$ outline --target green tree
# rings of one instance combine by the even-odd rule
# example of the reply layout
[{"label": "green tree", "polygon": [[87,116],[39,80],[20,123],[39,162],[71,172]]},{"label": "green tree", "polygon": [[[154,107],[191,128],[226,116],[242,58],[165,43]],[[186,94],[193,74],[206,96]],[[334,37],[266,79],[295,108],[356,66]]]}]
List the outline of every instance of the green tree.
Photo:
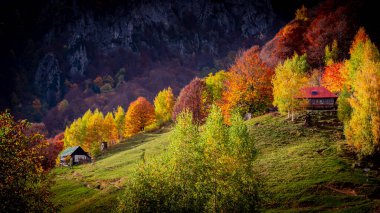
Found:
[{"label": "green tree", "polygon": [[214,103],[218,102],[222,97],[222,93],[224,89],[225,81],[227,77],[227,75],[225,71],[224,70],[220,70],[214,74],[213,73],[209,73],[209,74],[205,79],[206,86],[211,96],[211,102]]},{"label": "green tree", "polygon": [[325,59],[325,65],[328,66],[329,66],[337,62],[338,61],[339,53],[338,45],[337,40],[334,40],[331,46],[327,45],[326,44],[325,51],[325,56],[324,61]]},{"label": "green tree", "polygon": [[211,107],[210,113],[204,125],[200,127],[194,124],[191,112],[185,110],[178,114],[175,127],[170,138],[171,142],[167,151],[162,155],[148,160],[141,164],[137,173],[126,185],[126,191],[119,204],[119,211],[169,211],[200,212],[209,211],[228,212],[232,211],[243,212],[255,212],[258,203],[256,179],[252,169],[253,144],[249,137],[247,129],[241,117],[237,114],[232,114],[232,127],[224,125],[221,109],[215,106]]}]

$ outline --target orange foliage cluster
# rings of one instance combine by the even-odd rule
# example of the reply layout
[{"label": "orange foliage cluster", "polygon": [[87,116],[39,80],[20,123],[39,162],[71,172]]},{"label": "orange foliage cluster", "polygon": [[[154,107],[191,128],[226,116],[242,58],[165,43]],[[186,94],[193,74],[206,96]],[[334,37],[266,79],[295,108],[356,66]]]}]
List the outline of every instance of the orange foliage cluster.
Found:
[{"label": "orange foliage cluster", "polygon": [[368,40],[369,40],[369,37],[366,32],[364,28],[365,27],[360,27],[352,43],[350,50],[350,54],[352,54],[355,48],[361,43],[365,44],[364,43]]},{"label": "orange foliage cluster", "polygon": [[335,93],[336,93],[340,92],[343,88],[343,85],[345,81],[344,75],[343,77],[342,72],[342,68],[344,64],[342,62],[340,63],[335,63],[330,65],[326,67],[322,77],[322,85],[331,91]]},{"label": "orange foliage cluster", "polygon": [[258,53],[258,47],[252,47],[252,48],[243,53],[243,54],[230,69],[227,75],[226,88],[223,94],[221,107],[226,118],[228,118],[231,112],[231,110],[238,107],[242,113],[251,112],[257,113],[261,112],[271,105],[272,100],[273,101],[271,80],[274,73],[272,69],[268,68],[260,59]]},{"label": "orange foliage cluster", "polygon": [[155,121],[155,111],[153,105],[147,101],[144,97],[139,97],[137,100],[131,103],[126,114],[125,121],[126,131],[125,136],[129,137],[143,130],[147,126],[153,124]]}]

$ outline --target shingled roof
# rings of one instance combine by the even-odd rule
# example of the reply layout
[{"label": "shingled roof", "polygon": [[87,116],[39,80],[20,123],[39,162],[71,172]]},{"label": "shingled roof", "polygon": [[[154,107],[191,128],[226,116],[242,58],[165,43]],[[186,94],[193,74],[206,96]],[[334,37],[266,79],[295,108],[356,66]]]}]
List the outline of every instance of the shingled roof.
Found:
[{"label": "shingled roof", "polygon": [[299,96],[296,96],[296,98],[305,98],[309,99],[318,98],[337,98],[339,97],[324,87],[320,86],[318,87],[306,87],[301,89],[300,94]]}]

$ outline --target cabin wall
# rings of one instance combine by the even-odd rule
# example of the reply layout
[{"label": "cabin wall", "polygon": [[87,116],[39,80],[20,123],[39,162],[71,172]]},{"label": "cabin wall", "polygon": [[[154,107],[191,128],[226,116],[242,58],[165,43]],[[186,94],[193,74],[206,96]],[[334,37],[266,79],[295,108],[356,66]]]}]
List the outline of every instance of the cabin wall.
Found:
[{"label": "cabin wall", "polygon": [[309,99],[309,104],[312,105],[333,105],[335,104],[335,100],[332,98],[323,98],[319,99]]},{"label": "cabin wall", "polygon": [[89,158],[85,155],[74,155],[74,162],[77,163],[81,161],[87,161],[88,159]]}]

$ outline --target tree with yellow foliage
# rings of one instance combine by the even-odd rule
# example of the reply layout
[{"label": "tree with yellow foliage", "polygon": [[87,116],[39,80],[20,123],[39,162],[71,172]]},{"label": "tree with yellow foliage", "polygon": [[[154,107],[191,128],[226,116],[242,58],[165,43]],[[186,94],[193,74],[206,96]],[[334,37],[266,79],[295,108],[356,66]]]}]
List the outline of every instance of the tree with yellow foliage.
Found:
[{"label": "tree with yellow foliage", "polygon": [[125,137],[130,137],[139,132],[144,130],[144,126],[145,127],[155,122],[155,111],[153,105],[143,97],[138,97],[135,101],[130,104],[127,111],[125,119],[125,126],[126,128],[125,133]]},{"label": "tree with yellow foliage", "polygon": [[380,55],[378,50],[374,44],[368,39],[365,43],[358,43],[358,46],[361,46],[363,53],[361,63],[357,64],[357,69],[355,74],[355,78],[350,80],[351,91],[350,96],[346,97],[349,103],[352,111],[351,111],[350,115],[345,123],[345,130],[344,132],[347,139],[347,143],[352,146],[359,155],[359,157],[372,155],[377,151],[379,151],[380,137]]},{"label": "tree with yellow foliage", "polygon": [[120,140],[124,137],[125,127],[125,114],[124,109],[120,106],[119,105],[117,109],[114,113],[114,121],[117,129],[118,135],[118,139]]},{"label": "tree with yellow foliage", "polygon": [[171,88],[169,86],[168,88],[163,90],[158,93],[154,100],[154,106],[157,122],[159,126],[171,120],[173,109],[175,102],[173,93]]},{"label": "tree with yellow foliage", "polygon": [[220,70],[214,74],[213,73],[209,73],[209,75],[204,79],[211,98],[211,102],[214,103],[215,103],[219,102],[222,97],[222,94],[224,90],[225,86],[225,82],[227,78],[227,74],[224,70]]},{"label": "tree with yellow foliage", "polygon": [[[84,149],[84,142],[87,135],[87,126],[89,118],[93,115],[93,112],[89,109],[82,117],[75,120],[73,122],[70,126],[66,127],[64,139],[64,147],[79,146],[83,146]],[[88,149],[85,150],[89,151]]]},{"label": "tree with yellow foliage", "polygon": [[105,137],[105,131],[108,131],[103,127],[104,122],[104,118],[103,113],[96,109],[91,117],[89,118],[87,126],[87,132],[86,137],[84,140],[83,147],[85,150],[89,150],[92,157],[94,157],[99,154],[100,150],[100,145],[101,143]]},{"label": "tree with yellow foliage", "polygon": [[294,54],[293,58],[285,60],[283,63],[278,65],[275,70],[275,74],[272,81],[273,87],[273,94],[274,98],[273,105],[278,107],[278,109],[281,114],[288,114],[288,118],[291,118],[294,122],[294,113],[296,109],[300,104],[300,100],[296,99],[296,96],[299,95],[301,89],[308,81],[306,72],[309,67],[307,63],[307,58],[306,54],[301,56]]}]

